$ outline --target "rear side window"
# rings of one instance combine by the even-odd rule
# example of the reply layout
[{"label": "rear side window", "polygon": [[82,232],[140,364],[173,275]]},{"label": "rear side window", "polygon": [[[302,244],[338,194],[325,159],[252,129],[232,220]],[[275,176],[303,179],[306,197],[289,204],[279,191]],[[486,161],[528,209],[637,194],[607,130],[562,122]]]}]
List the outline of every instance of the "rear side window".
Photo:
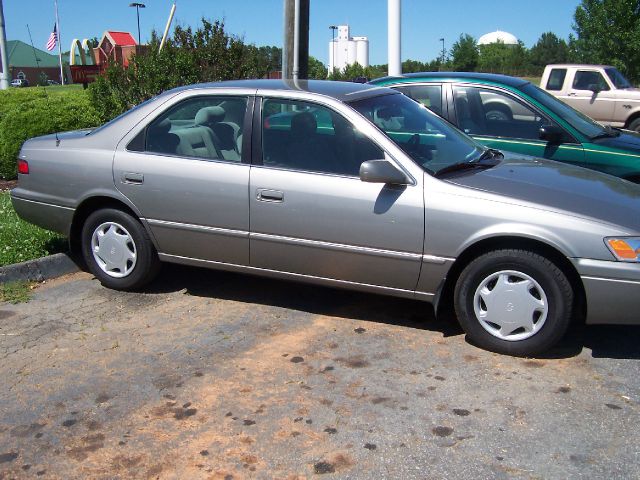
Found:
[{"label": "rear side window", "polygon": [[247,97],[203,96],[186,100],[172,107],[153,121],[146,129],[145,151],[149,152],[213,160],[241,162],[242,128],[247,106]]},{"label": "rear side window", "polygon": [[428,108],[432,111],[442,117],[442,89],[441,85],[404,85],[395,88],[407,96]]},{"label": "rear side window", "polygon": [[596,88],[602,91],[609,90],[609,86],[601,73],[596,71],[577,71],[573,83],[573,88],[577,90],[592,90]]},{"label": "rear side window", "polygon": [[553,91],[558,91],[562,89],[566,77],[567,69],[552,69],[549,76],[546,87],[546,90]]}]

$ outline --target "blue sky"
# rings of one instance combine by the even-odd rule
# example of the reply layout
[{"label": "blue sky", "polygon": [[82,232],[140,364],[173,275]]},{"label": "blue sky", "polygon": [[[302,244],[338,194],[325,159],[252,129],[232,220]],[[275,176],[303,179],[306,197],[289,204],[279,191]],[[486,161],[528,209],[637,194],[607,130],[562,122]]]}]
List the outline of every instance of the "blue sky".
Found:
[{"label": "blue sky", "polygon": [[[441,48],[440,38],[444,37],[447,49],[463,33],[469,33],[477,39],[485,33],[499,29],[513,33],[530,48],[544,31],[552,31],[562,38],[568,38],[578,0],[537,0],[533,3],[515,0],[452,0],[445,2],[438,0],[402,0],[402,58],[426,61],[437,57]],[[349,24],[353,35],[370,37],[370,60],[372,64],[386,63],[387,0],[311,0],[310,39],[310,54],[327,63],[331,24]],[[282,10],[283,0],[177,0],[176,20],[179,24],[197,26],[202,16],[213,19],[224,18],[229,32],[242,36],[250,43],[281,46],[283,17]],[[136,36],[137,28],[134,8],[129,8],[129,0],[84,1],[76,0],[59,0],[59,9],[63,50],[68,50],[72,38],[99,37],[105,29],[130,31]],[[29,23],[35,46],[43,49],[54,23],[54,0],[4,0],[4,7],[7,38],[29,41],[26,24]],[[140,11],[143,43],[152,29],[163,31],[172,0],[142,0],[148,7]]]}]

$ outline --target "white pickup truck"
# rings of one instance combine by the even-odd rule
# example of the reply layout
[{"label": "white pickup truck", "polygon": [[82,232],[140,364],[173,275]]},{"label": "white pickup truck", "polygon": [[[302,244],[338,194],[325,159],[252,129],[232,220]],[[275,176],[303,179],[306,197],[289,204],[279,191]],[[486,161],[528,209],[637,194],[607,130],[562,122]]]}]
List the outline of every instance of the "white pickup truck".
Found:
[{"label": "white pickup truck", "polygon": [[603,124],[627,129],[640,132],[640,89],[635,88],[615,67],[603,65],[557,64],[546,66],[541,81],[540,87],[586,115]]}]

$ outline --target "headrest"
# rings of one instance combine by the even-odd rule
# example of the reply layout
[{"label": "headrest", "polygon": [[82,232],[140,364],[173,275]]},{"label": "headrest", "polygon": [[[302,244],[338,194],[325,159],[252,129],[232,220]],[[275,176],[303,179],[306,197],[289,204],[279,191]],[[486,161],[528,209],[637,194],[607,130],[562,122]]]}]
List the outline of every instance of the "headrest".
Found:
[{"label": "headrest", "polygon": [[154,133],[162,135],[163,134],[167,134],[170,130],[172,126],[170,120],[166,118],[165,119],[153,126]]},{"label": "headrest", "polygon": [[225,110],[221,107],[215,106],[213,107],[205,107],[200,109],[197,113],[195,117],[195,125],[206,125],[219,122],[223,120],[225,116]]},{"label": "headrest", "polygon": [[307,112],[301,112],[294,116],[291,123],[291,133],[302,138],[307,135],[312,135],[316,133],[317,125],[316,119],[311,113]]}]

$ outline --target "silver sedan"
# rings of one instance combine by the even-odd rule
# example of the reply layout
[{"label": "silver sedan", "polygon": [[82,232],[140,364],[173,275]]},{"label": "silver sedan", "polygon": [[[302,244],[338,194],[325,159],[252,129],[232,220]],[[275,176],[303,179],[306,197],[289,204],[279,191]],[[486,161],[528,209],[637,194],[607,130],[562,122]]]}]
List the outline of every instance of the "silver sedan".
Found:
[{"label": "silver sedan", "polygon": [[236,81],[186,87],[168,91],[93,131],[76,131],[31,139],[24,144],[18,160],[19,184],[12,192],[13,205],[21,218],[68,236],[73,250],[80,251],[90,270],[107,288],[138,289],[155,277],[162,262],[174,262],[419,299],[433,303],[437,311],[451,305],[471,341],[487,349],[515,355],[532,355],[551,347],[563,336],[572,318],[585,318],[588,323],[638,323],[640,302],[640,187],[623,180],[561,163],[505,154],[482,146],[417,103],[389,89],[339,82]]}]

